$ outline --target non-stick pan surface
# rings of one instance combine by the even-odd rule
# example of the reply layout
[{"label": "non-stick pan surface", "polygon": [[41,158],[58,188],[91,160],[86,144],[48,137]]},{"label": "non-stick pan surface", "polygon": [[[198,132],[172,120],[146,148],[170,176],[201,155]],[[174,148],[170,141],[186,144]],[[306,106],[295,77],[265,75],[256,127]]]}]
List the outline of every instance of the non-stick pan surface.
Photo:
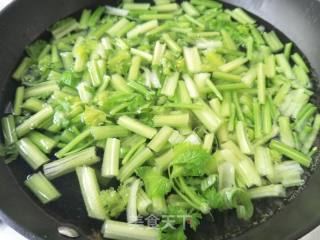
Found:
[{"label": "non-stick pan surface", "polygon": [[[99,239],[98,234],[101,223],[87,218],[76,179],[73,174],[57,179],[55,183],[64,196],[58,201],[43,207],[25,190],[22,183],[26,176],[33,171],[22,161],[18,160],[8,167],[0,160],[0,217],[10,225],[29,239],[43,239],[56,240],[65,239],[58,234],[57,226],[69,224],[76,227],[81,235],[80,239]],[[257,239],[261,240],[296,239],[320,224],[320,172],[315,164],[305,177],[311,175],[305,187],[291,193],[289,199],[282,201],[271,200],[258,202],[255,216],[252,222],[248,223],[236,220],[232,213],[218,214],[214,223],[211,217],[206,217],[197,233],[190,235],[190,239],[202,240],[221,239],[226,239],[232,236],[240,240]],[[13,97],[16,85],[9,77],[23,55],[23,48],[40,36],[53,23],[86,7],[91,7],[108,4],[116,4],[116,1],[91,0],[17,0],[0,13],[0,110],[1,116],[10,110],[10,101]],[[314,89],[319,95],[317,76],[320,76],[320,2],[316,0],[225,0],[226,3],[242,7],[271,24],[266,26],[270,28],[274,26],[288,38],[293,41],[308,60],[313,69],[314,79]],[[320,106],[319,96],[315,96],[314,101]]]}]

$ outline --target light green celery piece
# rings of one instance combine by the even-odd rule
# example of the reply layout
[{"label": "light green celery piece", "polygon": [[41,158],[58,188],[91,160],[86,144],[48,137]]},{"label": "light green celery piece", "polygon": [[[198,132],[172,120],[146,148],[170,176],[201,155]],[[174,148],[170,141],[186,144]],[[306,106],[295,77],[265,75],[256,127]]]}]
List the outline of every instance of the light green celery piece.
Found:
[{"label": "light green celery piece", "polygon": [[130,133],[127,129],[120,126],[114,125],[110,125],[108,126],[100,126],[92,127],[90,128],[90,132],[94,139],[96,140],[100,140],[110,138],[119,138],[128,136]]},{"label": "light green celery piece", "polygon": [[245,125],[244,124],[242,121],[238,121],[236,124],[236,130],[237,140],[239,145],[242,152],[246,154],[251,154],[252,152],[252,146],[248,138]]},{"label": "light green celery piece", "polygon": [[153,122],[156,127],[168,126],[176,128],[188,128],[190,125],[191,121],[191,117],[189,113],[180,113],[178,114],[174,113],[176,114],[171,114],[155,115],[153,118]]},{"label": "light green celery piece", "polygon": [[161,91],[162,94],[167,96],[169,97],[173,97],[175,94],[178,83],[179,78],[179,74],[180,73],[176,72],[171,75],[170,75],[166,78],[162,88]]},{"label": "light green celery piece", "polygon": [[204,137],[203,143],[203,147],[207,152],[211,153],[212,151],[215,138],[215,135],[212,133],[207,133]]},{"label": "light green celery piece", "polygon": [[61,149],[59,151],[55,153],[55,156],[59,158],[66,156],[67,152],[68,153],[77,147],[78,144],[82,142],[90,136],[90,130],[88,129],[86,130],[85,130],[77,136],[71,141]]},{"label": "light green celery piece", "polygon": [[175,52],[182,52],[182,48],[172,39],[168,33],[164,33],[162,36],[162,38],[166,43],[171,50]]},{"label": "light green celery piece", "polygon": [[218,69],[223,72],[230,72],[235,70],[247,62],[249,60],[246,58],[238,58],[234,60],[232,60],[232,61],[225,64],[219,67]]},{"label": "light green celery piece", "polygon": [[199,98],[199,91],[194,81],[192,80],[194,79],[191,79],[190,75],[186,74],[183,74],[182,77],[184,81],[186,87],[188,91],[189,95],[192,99],[196,99]]},{"label": "light green celery piece", "polygon": [[276,57],[276,60],[277,64],[280,68],[284,74],[288,79],[294,79],[295,77],[291,67],[289,63],[284,54],[278,54],[274,57]]},{"label": "light green celery piece", "polygon": [[111,84],[112,88],[113,88],[117,91],[119,91],[127,93],[132,93],[132,89],[128,86],[126,81],[125,80],[122,76],[118,74],[115,74],[111,76]]},{"label": "light green celery piece", "polygon": [[184,59],[186,63],[188,69],[190,73],[197,73],[201,71],[202,65],[200,56],[197,48],[195,47],[190,48],[188,47],[184,47],[183,50],[184,55]]},{"label": "light green celery piece", "polygon": [[280,135],[281,142],[282,142],[287,145],[291,147],[295,147],[295,141],[294,143],[293,133],[290,125],[290,121],[289,117],[282,116],[277,120],[279,121]]},{"label": "light green celery piece", "polygon": [[170,137],[173,132],[173,129],[167,126],[163,126],[153,138],[149,143],[147,146],[152,150],[156,152],[158,152],[162,150],[162,149],[167,143]]},{"label": "light green celery piece", "polygon": [[275,150],[289,158],[296,161],[302,165],[308,168],[311,162],[311,158],[307,155],[287,145],[276,140],[272,140],[270,144],[270,148]]},{"label": "light green celery piece", "polygon": [[159,26],[158,20],[151,20],[149,21],[136,26],[131,30],[127,33],[127,37],[128,39],[136,37],[149,31]]},{"label": "light green celery piece", "polygon": [[150,139],[154,137],[156,135],[157,131],[156,129],[146,125],[133,118],[126,116],[122,116],[118,118],[117,123],[119,125],[137,134],[147,138]]},{"label": "light green celery piece", "polygon": [[218,168],[219,184],[219,191],[224,189],[227,188],[231,188],[235,186],[235,169],[232,163],[228,162],[224,162],[220,164],[219,164]]},{"label": "light green celery piece", "polygon": [[5,145],[9,146],[10,145],[18,141],[15,127],[15,123],[13,115],[7,115],[9,116],[4,117],[1,119],[2,131],[5,143]]},{"label": "light green celery piece", "polygon": [[280,184],[272,184],[270,185],[269,185],[258,187],[253,188],[248,191],[248,193],[251,199],[267,198],[274,197],[286,197],[286,192],[284,187]]},{"label": "light green celery piece", "polygon": [[135,48],[131,48],[130,51],[133,55],[139,56],[145,60],[151,62],[153,58],[153,56],[149,53]]},{"label": "light green celery piece", "polygon": [[260,104],[264,104],[266,99],[266,82],[264,70],[264,66],[263,63],[259,63],[257,66],[257,81],[258,95],[258,99]]},{"label": "light green celery piece", "polygon": [[27,136],[37,147],[41,149],[44,153],[49,154],[56,145],[57,143],[57,141],[37,131],[31,131],[31,132],[27,134]]},{"label": "light green celery piece", "polygon": [[102,165],[101,176],[110,178],[111,177],[118,176],[119,172],[119,165],[120,145],[120,140],[119,140],[115,138],[108,138],[106,142],[103,161]]},{"label": "light green celery piece", "polygon": [[27,119],[21,124],[16,128],[16,132],[18,137],[21,137],[25,135],[32,130],[36,128],[43,122],[47,119],[52,116],[54,111],[52,107],[51,106],[47,106]]},{"label": "light green celery piece", "polygon": [[193,17],[196,17],[200,15],[199,11],[190,3],[186,1],[182,2],[181,5],[182,8],[186,13],[187,14]]},{"label": "light green celery piece", "polygon": [[128,75],[128,81],[133,81],[137,79],[138,78],[140,69],[141,61],[142,60],[140,56],[133,56],[131,60],[131,64]]},{"label": "light green celery piece", "polygon": [[207,104],[201,101],[198,101],[197,104],[199,104],[203,106],[203,108],[201,109],[194,109],[192,110],[193,112],[201,123],[206,127],[206,129],[213,133],[219,128],[223,121]]},{"label": "light green celery piece", "polygon": [[100,190],[95,171],[93,168],[85,166],[81,167],[77,167],[76,171],[82,195],[87,211],[89,217],[101,220],[104,220],[106,217],[106,212],[104,208],[100,199]]},{"label": "light green celery piece", "polygon": [[136,224],[131,224],[107,219],[104,223],[101,231],[103,235],[105,238],[114,239],[121,239],[142,240],[155,240],[159,239],[160,235],[160,232],[158,228],[154,228]]},{"label": "light green celery piece", "polygon": [[37,169],[44,164],[50,161],[48,157],[43,153],[41,151],[36,145],[32,143],[30,139],[26,138],[22,138],[17,142],[17,146],[19,153],[26,162],[35,170]]},{"label": "light green celery piece", "polygon": [[25,88],[24,97],[24,99],[27,99],[31,97],[36,97],[47,96],[53,93],[54,91],[59,90],[59,87],[57,83],[53,82],[46,82],[42,83],[37,85],[37,86]]},{"label": "light green celery piece", "polygon": [[271,176],[274,172],[273,167],[273,163],[271,158],[270,151],[268,148],[260,146],[257,146],[254,153],[254,158],[255,166],[260,176]]},{"label": "light green celery piece", "polygon": [[71,172],[74,171],[78,167],[82,167],[80,166],[86,165],[88,166],[96,163],[100,161],[100,159],[96,154],[96,148],[94,147],[90,147],[75,153],[69,155],[65,157],[48,163],[43,166],[43,171],[46,177],[51,180]]},{"label": "light green celery piece", "polygon": [[61,195],[59,192],[52,183],[48,180],[46,178],[41,172],[28,176],[24,183],[38,198],[43,204],[46,204],[50,202],[54,201],[60,197]]},{"label": "light green celery piece", "polygon": [[129,178],[134,172],[137,168],[141,166],[146,161],[153,157],[153,153],[152,152],[149,148],[145,147],[144,147],[138,151],[126,164],[121,167],[119,172],[118,179],[122,182]]},{"label": "light green celery piece", "polygon": [[153,54],[152,65],[160,65],[161,62],[166,50],[166,44],[163,44],[159,41],[158,40],[155,44],[154,50]]}]

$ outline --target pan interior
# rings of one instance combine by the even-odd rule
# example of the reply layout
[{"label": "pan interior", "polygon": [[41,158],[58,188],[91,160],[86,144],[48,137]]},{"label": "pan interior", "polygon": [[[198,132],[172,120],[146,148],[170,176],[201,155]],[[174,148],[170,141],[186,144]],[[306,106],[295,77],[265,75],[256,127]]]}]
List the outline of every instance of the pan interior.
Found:
[{"label": "pan interior", "polygon": [[[197,232],[188,231],[191,239],[223,239],[237,236],[250,229],[266,221],[278,211],[282,210],[289,203],[304,189],[305,185],[298,188],[289,189],[287,193],[288,197],[284,199],[267,199],[254,201],[255,213],[251,221],[247,222],[238,219],[233,211],[221,212],[214,212],[212,216],[208,215],[204,217]],[[75,173],[64,176],[52,181],[57,188],[61,192],[62,196],[59,200],[46,205],[41,205],[27,189],[26,192],[42,209],[62,223],[72,224],[80,228],[87,234],[92,236],[92,232],[96,233],[100,232],[101,222],[88,218],[81,195],[77,179]],[[31,168],[20,158],[9,165],[10,169],[16,178],[17,182],[24,188],[23,183],[27,175],[33,172]],[[264,26],[269,30],[274,30],[283,42],[291,41],[285,35],[273,26],[256,16],[254,16],[258,23]],[[305,169],[304,178],[307,184],[310,177],[318,166],[319,160],[319,153],[314,155],[314,159],[310,169]],[[15,84],[8,82],[8,88],[10,92],[7,96],[13,100]],[[313,72],[313,91],[319,92],[319,87],[316,83],[316,74]],[[312,100],[315,105],[320,106],[320,96],[314,96]],[[47,39],[51,36],[45,32],[38,37]],[[225,4],[225,8],[234,8],[229,4]],[[10,109],[10,102],[8,100],[7,109]],[[303,55],[296,47],[293,49]],[[319,146],[319,137],[315,145]],[[79,16],[79,12],[72,15]]]}]

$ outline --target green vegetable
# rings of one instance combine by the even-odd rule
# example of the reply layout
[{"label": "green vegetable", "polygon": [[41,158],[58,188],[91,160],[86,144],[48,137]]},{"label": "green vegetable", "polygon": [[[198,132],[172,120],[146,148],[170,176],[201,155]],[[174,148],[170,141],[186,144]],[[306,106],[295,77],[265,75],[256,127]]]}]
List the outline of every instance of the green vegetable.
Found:
[{"label": "green vegetable", "polygon": [[[0,154],[8,164],[19,155],[36,171],[43,165],[43,173],[36,173],[26,180],[32,192],[44,202],[55,200],[60,195],[49,181],[74,171],[77,173],[85,206],[90,217],[105,221],[102,231],[104,237],[114,239],[160,239],[176,240],[188,239],[183,230],[186,223],[195,232],[203,215],[218,211],[235,210],[239,219],[249,221],[253,214],[253,205],[251,199],[275,197],[284,197],[287,188],[300,186],[305,183],[303,167],[308,168],[317,149],[314,144],[320,128],[320,116],[315,105],[311,103],[313,96],[311,69],[308,62],[292,43],[282,42],[275,30],[267,31],[256,22],[255,18],[241,8],[225,9],[222,3],[210,0],[194,0],[177,3],[170,0],[155,0],[153,4],[125,0],[119,7],[101,6],[91,10],[84,9],[79,18],[71,17],[61,20],[49,28],[52,38],[45,40],[39,39],[27,46],[25,54],[11,77],[19,82],[13,103],[1,121],[4,144],[0,143]],[[150,228],[138,225],[142,220],[139,215],[162,218],[158,227],[165,227],[164,215],[173,215],[175,230]],[[115,222],[116,217],[124,216],[126,211],[127,223]],[[103,152],[103,160],[100,164],[99,156]]]}]

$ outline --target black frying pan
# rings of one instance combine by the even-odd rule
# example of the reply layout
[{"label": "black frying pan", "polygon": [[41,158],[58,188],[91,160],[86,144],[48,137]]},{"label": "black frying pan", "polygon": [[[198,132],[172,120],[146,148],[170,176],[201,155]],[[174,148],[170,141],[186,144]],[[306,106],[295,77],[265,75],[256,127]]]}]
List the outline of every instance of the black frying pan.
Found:
[{"label": "black frying pan", "polygon": [[[22,184],[26,176],[33,171],[22,161],[18,160],[8,167],[0,160],[0,216],[4,221],[29,239],[41,239],[58,240],[66,239],[58,234],[57,228],[62,225],[70,225],[75,227],[81,235],[79,239],[100,239],[98,233],[100,229],[101,223],[88,218],[84,208],[77,181],[73,173],[58,179],[54,183],[64,196],[58,201],[45,206],[40,205],[38,201],[26,191]],[[306,173],[305,177],[309,179],[304,189],[292,191],[289,198],[285,200],[266,200],[256,203],[256,212],[253,220],[249,223],[236,220],[232,212],[217,214],[214,223],[211,217],[205,217],[197,233],[190,234],[190,239],[200,240],[221,239],[227,239],[232,236],[239,240],[259,239],[260,240],[297,239],[315,227],[320,224],[320,178],[319,169],[315,163],[310,172]],[[118,1],[88,0],[17,0],[0,13],[0,112],[3,116],[10,108],[10,101],[13,97],[16,85],[9,77],[21,58],[25,46],[40,36],[46,37],[45,29],[58,20],[76,12],[86,7],[115,3]],[[232,4],[240,6],[276,27],[284,40],[291,39],[305,56],[314,70],[314,90],[319,93],[317,77],[320,73],[320,0],[226,0],[227,5]],[[315,96],[314,101],[320,106],[319,96]],[[268,28],[273,27],[262,21]],[[314,158],[319,160],[319,155]],[[320,146],[319,140],[316,145]]]}]

